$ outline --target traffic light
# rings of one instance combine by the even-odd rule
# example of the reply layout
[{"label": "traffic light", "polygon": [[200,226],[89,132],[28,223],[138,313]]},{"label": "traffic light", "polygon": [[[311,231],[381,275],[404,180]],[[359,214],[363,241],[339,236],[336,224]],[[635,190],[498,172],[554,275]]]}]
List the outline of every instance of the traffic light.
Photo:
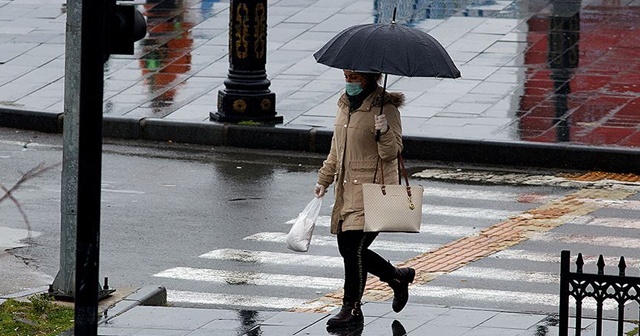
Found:
[{"label": "traffic light", "polygon": [[106,19],[107,25],[106,37],[105,60],[110,54],[131,55],[134,53],[133,43],[145,37],[147,32],[147,25],[144,17],[134,6],[118,3],[114,0],[109,0],[107,7],[107,15]]}]

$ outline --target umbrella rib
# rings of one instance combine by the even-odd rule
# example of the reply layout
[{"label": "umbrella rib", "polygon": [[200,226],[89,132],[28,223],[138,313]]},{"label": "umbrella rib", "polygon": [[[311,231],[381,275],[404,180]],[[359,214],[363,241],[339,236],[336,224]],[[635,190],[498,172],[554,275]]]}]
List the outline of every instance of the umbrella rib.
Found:
[{"label": "umbrella rib", "polygon": [[[434,67],[433,60],[430,54],[427,51],[427,55],[424,55],[425,58],[428,59],[428,60],[432,69]],[[421,40],[419,31],[410,30],[410,33],[414,35],[417,40]],[[409,75],[409,77],[411,77],[419,70],[417,69],[411,69],[411,71]]]},{"label": "umbrella rib", "polygon": [[[435,57],[441,57],[443,62],[448,68],[448,69],[451,74],[455,74],[457,70],[451,60],[442,55],[448,55],[444,49],[444,48],[437,40],[427,33],[424,33],[425,38],[431,41],[434,48],[441,49],[439,53],[435,53]],[[434,55],[430,54],[429,55],[425,55],[428,59],[432,69],[436,69],[434,62]],[[421,35],[422,31],[412,30],[411,29],[411,33],[417,38]],[[442,73],[438,72],[430,75],[436,77],[442,76],[443,77],[447,77],[447,74]],[[413,73],[419,71],[419,69],[413,69]],[[448,64],[451,62],[453,64]]]}]

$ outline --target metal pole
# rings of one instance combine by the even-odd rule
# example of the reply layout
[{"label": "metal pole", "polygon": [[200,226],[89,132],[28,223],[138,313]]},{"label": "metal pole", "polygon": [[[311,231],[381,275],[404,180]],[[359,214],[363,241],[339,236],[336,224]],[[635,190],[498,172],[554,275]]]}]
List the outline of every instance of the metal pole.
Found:
[{"label": "metal pole", "polygon": [[76,242],[77,202],[78,138],[79,107],[80,75],[80,67],[76,66],[80,63],[81,54],[80,50],[82,7],[82,0],[67,0],[66,40],[65,45],[65,85],[64,108],[63,141],[63,163],[61,179],[61,228],[60,251],[60,268],[48,292],[58,298],[70,300],[74,299],[75,283],[75,246]]},{"label": "metal pole", "polygon": [[106,7],[105,0],[84,0],[82,4],[82,21],[80,74],[79,97],[80,114],[78,132],[78,176],[76,270],[76,285],[74,335],[97,336],[98,309],[99,281],[98,277],[99,265],[100,231],[100,192],[102,157],[103,70],[104,55],[105,19],[104,15]]},{"label": "metal pole", "polygon": [[559,318],[559,336],[568,336],[569,303],[569,284],[570,260],[570,251],[564,249],[561,253],[560,280],[560,287]]}]

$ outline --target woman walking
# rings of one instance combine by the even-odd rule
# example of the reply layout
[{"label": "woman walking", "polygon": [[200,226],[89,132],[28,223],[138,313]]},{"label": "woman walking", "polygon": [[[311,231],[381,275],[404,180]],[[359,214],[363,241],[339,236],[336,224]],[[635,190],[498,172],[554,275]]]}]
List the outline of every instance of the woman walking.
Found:
[{"label": "woman walking", "polygon": [[[378,276],[381,281],[387,282],[394,292],[392,308],[396,312],[402,311],[408,300],[408,285],[414,280],[415,272],[412,268],[398,268],[368,248],[379,234],[375,232],[364,232],[364,212],[362,184],[376,182],[384,174],[384,181],[398,181],[397,156],[402,149],[402,132],[400,116],[398,109],[404,102],[404,94],[385,92],[379,85],[381,73],[366,73],[344,70],[346,84],[344,93],[339,99],[330,152],[319,171],[318,178],[314,191],[316,197],[323,197],[328,187],[334,182],[335,200],[331,218],[331,233],[337,234],[338,247],[344,263],[344,292],[342,308],[337,315],[328,320],[326,328],[348,328],[361,326],[364,320],[360,306],[368,273]],[[383,114],[379,114],[381,104],[383,104]],[[380,136],[376,142],[376,134],[379,130]]]}]

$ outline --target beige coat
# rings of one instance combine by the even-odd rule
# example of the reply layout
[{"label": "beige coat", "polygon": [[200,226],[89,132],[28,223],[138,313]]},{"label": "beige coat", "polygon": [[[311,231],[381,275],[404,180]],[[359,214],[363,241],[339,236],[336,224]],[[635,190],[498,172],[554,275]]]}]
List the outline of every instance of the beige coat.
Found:
[{"label": "beige coat", "polygon": [[[364,214],[362,188],[362,183],[372,183],[378,158],[383,158],[385,171],[384,180],[386,184],[398,184],[397,155],[402,149],[402,130],[400,116],[398,109],[404,102],[404,95],[400,93],[386,93],[383,111],[387,118],[389,128],[387,132],[381,135],[379,143],[375,141],[375,124],[374,115],[380,114],[380,104],[382,88],[378,87],[376,91],[366,98],[359,108],[349,113],[349,101],[346,95],[342,95],[338,102],[338,110],[335,122],[330,152],[319,171],[318,183],[326,187],[334,182],[335,203],[333,209],[331,221],[331,233],[336,234],[341,231],[356,230],[363,230],[364,224]],[[379,184],[381,167],[378,167],[376,178]]]}]

